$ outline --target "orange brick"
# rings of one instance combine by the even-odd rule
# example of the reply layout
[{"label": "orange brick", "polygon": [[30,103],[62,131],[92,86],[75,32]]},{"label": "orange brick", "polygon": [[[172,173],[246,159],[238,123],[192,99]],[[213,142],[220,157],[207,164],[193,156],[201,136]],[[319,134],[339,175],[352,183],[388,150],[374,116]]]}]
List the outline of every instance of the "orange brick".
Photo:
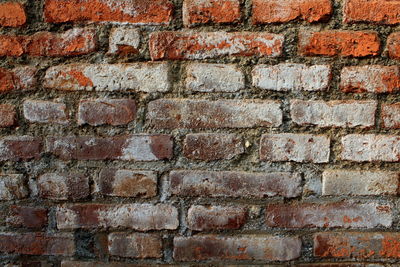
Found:
[{"label": "orange brick", "polygon": [[17,27],[25,24],[26,22],[26,16],[24,8],[21,3],[13,2],[6,2],[4,3],[0,3],[0,26],[11,27]]},{"label": "orange brick", "polygon": [[343,11],[345,23],[364,22],[376,23],[383,24],[396,24],[400,23],[400,2],[397,0],[347,0],[344,3],[344,7]]}]

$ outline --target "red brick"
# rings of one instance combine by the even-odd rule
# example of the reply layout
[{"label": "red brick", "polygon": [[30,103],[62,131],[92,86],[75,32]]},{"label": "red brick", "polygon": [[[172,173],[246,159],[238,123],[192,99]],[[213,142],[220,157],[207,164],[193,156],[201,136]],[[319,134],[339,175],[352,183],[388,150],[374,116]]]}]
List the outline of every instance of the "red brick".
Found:
[{"label": "red brick", "polygon": [[330,150],[330,140],[328,137],[321,135],[301,134],[283,133],[278,134],[266,134],[262,135],[260,143],[260,159],[264,161],[278,162],[285,161],[303,162],[324,163],[329,162]]},{"label": "red brick", "polygon": [[86,198],[90,194],[89,181],[88,177],[86,175],[74,173],[45,173],[37,178],[36,183],[38,194],[38,196],[45,199],[58,200],[76,200]]},{"label": "red brick", "polygon": [[0,128],[4,127],[8,127],[13,126],[16,122],[16,115],[15,106],[8,104],[0,104]]},{"label": "red brick", "polygon": [[0,3],[0,26],[7,27],[16,27],[21,26],[25,24],[27,19],[24,7],[21,3],[15,2],[3,2],[5,3]]},{"label": "red brick", "polygon": [[26,136],[9,136],[0,138],[0,161],[12,160],[13,161],[23,160],[36,159],[40,158],[41,148],[42,144],[41,143],[41,139],[36,137]]},{"label": "red brick", "polygon": [[384,267],[388,265],[384,265],[375,263],[357,262],[359,263],[350,262],[334,263],[330,262],[326,263],[316,262],[318,263],[313,263],[297,264],[296,267]]},{"label": "red brick", "polygon": [[69,160],[73,159],[82,160],[106,160],[104,159],[119,160],[152,161],[167,159],[171,159],[173,151],[173,142],[170,135],[155,135],[140,134],[136,135],[130,135],[104,138],[88,136],[83,136],[75,137],[71,136],[65,137],[51,137],[47,138],[47,152],[50,152],[64,160]]},{"label": "red brick", "polygon": [[121,27],[116,27],[111,29],[110,33],[109,42],[109,47],[108,54],[117,54],[122,56],[129,55],[137,54],[140,52],[139,49],[141,34],[139,30],[135,28]]},{"label": "red brick", "polygon": [[234,134],[204,133],[206,134],[189,134],[185,137],[183,151],[184,156],[191,159],[209,161],[223,159],[231,159],[240,154],[244,153],[244,148],[243,143],[241,138]]},{"label": "red brick", "polygon": [[400,234],[397,232],[374,232],[370,233],[360,232],[335,232],[331,233],[318,233],[314,235],[314,255],[317,257],[330,258],[375,259],[384,259],[388,258],[395,259],[400,259]]},{"label": "red brick", "polygon": [[255,33],[251,32],[221,32],[155,32],[150,35],[149,45],[151,58],[154,60],[167,59],[173,60],[190,59],[195,59],[218,58],[226,56],[239,56],[276,57],[281,55],[284,39],[283,35],[260,32]]},{"label": "red brick", "polygon": [[400,127],[400,102],[392,104],[382,104],[381,111],[381,116],[382,126],[386,128],[399,129]]},{"label": "red brick", "polygon": [[234,229],[238,229],[242,227],[245,223],[247,218],[247,210],[245,207],[233,206],[205,206],[195,205],[190,207],[188,211],[188,226],[191,230],[200,231],[211,230]]},{"label": "red brick", "polygon": [[85,1],[77,0],[46,0],[44,6],[44,14],[46,22],[54,23],[71,22],[80,22],[84,21],[91,22],[116,22],[136,24],[140,25],[145,24],[149,25],[168,24],[172,18],[173,8],[172,2],[168,0],[154,0],[150,1],[146,0],[126,0],[122,2],[118,0],[89,0]]},{"label": "red brick", "polygon": [[[154,264],[146,263],[142,264],[132,263],[123,262],[111,261],[104,262],[94,261],[71,261],[65,260],[61,262],[61,267],[150,267],[180,267],[180,265],[162,264]],[[43,266],[37,266],[40,267],[45,267]],[[373,267],[377,267],[375,266],[370,266]],[[229,267],[233,267],[235,266],[231,266]],[[275,266],[270,266],[273,267]]]},{"label": "red brick", "polygon": [[92,203],[88,204],[81,204],[58,206],[56,214],[57,225],[58,229],[75,229],[82,228],[86,229],[95,228],[125,228],[134,229],[139,231],[158,230],[167,229],[172,230],[177,229],[179,224],[178,217],[178,211],[174,206],[166,204],[159,204],[155,205],[151,204],[97,204]]},{"label": "red brick", "polygon": [[387,48],[389,57],[395,59],[400,59],[400,32],[397,32],[390,34],[387,40]]},{"label": "red brick", "polygon": [[127,124],[135,119],[136,113],[136,105],[134,100],[128,99],[91,99],[87,100],[81,100],[79,104],[78,117],[78,125],[87,124],[94,126],[97,126],[107,124],[115,126]]},{"label": "red brick", "polygon": [[157,173],[150,171],[130,170],[122,169],[103,169],[100,173],[98,177],[95,178],[95,185],[96,191],[103,195],[111,196],[126,197],[142,197],[146,198],[153,197],[157,195]]},{"label": "red brick", "polygon": [[0,35],[0,56],[9,56],[18,57],[25,54],[31,56],[47,56],[51,57],[70,56],[74,56],[88,54],[95,51],[97,48],[97,39],[95,29],[81,29],[75,28],[62,33],[39,32],[29,36],[24,36]]},{"label": "red brick", "polygon": [[216,101],[188,99],[158,99],[160,100],[151,101],[148,105],[147,120],[151,127],[158,129],[169,129],[184,128],[188,129],[213,128],[244,128],[260,126],[273,127],[278,127],[282,122],[282,113],[279,101],[247,100],[220,100]]},{"label": "red brick", "polygon": [[284,1],[278,0],[253,0],[253,24],[270,23],[283,23],[298,19],[302,19],[308,22],[313,22],[322,21],[328,19],[332,13],[332,5],[331,0],[288,0]]},{"label": "red brick", "polygon": [[375,56],[379,54],[380,50],[380,40],[376,32],[368,31],[341,31],[338,30],[334,31],[309,32],[303,31],[299,33],[299,54],[303,56],[332,56],[355,57]]},{"label": "red brick", "polygon": [[33,89],[36,85],[37,81],[35,75],[36,77],[36,68],[27,66],[25,67],[21,67],[15,68],[11,70],[0,68],[0,93],[6,93],[12,91],[26,90]]},{"label": "red brick", "polygon": [[239,20],[241,16],[240,11],[240,4],[239,0],[185,0],[183,3],[183,8],[182,12],[184,25],[188,26],[196,24],[213,23],[230,23],[235,22]]},{"label": "red brick", "polygon": [[173,256],[175,260],[180,261],[213,260],[252,260],[285,261],[292,260],[300,257],[301,241],[298,237],[284,237],[269,235],[246,235],[231,237],[227,236],[201,235],[202,236],[184,237],[174,237],[174,249]]},{"label": "red brick", "polygon": [[384,24],[396,24],[400,23],[400,3],[396,0],[388,0],[384,1],[378,0],[345,0],[343,12],[344,16],[344,23],[362,22],[366,22]]},{"label": "red brick", "polygon": [[0,174],[0,200],[14,200],[23,199],[27,197],[28,195],[28,188],[27,190],[25,179],[23,175],[19,174]]},{"label": "red brick", "polygon": [[317,227],[326,228],[362,228],[391,227],[393,219],[390,205],[381,204],[373,202],[369,203],[345,202],[332,202],[330,203],[306,203],[286,204],[280,203],[267,205],[265,213],[267,226],[271,227],[290,228],[313,228]]},{"label": "red brick", "polygon": [[75,247],[73,234],[66,233],[60,234],[29,233],[0,233],[0,251],[6,253],[22,254],[31,255],[55,255],[72,256],[75,252]]},{"label": "red brick", "polygon": [[9,207],[9,213],[6,220],[7,224],[14,227],[33,228],[37,228],[39,229],[45,227],[47,224],[47,209],[38,207],[21,206],[13,205]]},{"label": "red brick", "polygon": [[113,233],[109,234],[108,239],[108,247],[110,255],[124,257],[145,259],[143,258],[162,258],[163,255],[162,250],[162,240],[158,235],[154,234],[135,233],[129,234],[120,232],[122,233]]},{"label": "red brick", "polygon": [[296,173],[279,172],[263,173],[239,172],[231,172],[225,171],[221,172],[211,171],[189,171],[172,171],[170,174],[170,190],[173,195],[184,196],[212,197],[253,198],[261,198],[277,196],[281,196],[289,198],[301,195],[301,176]]},{"label": "red brick", "polygon": [[33,100],[26,100],[23,104],[23,112],[25,119],[30,122],[47,123],[68,124],[69,120],[68,121],[68,116],[66,110],[66,105],[62,103],[53,102],[49,101]]}]

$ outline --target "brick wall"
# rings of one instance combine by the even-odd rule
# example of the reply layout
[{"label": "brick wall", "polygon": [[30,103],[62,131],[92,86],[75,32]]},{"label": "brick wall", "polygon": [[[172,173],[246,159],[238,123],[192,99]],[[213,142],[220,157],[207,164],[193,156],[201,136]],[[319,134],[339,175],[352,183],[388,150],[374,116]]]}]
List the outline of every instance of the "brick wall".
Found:
[{"label": "brick wall", "polygon": [[371,267],[398,266],[400,259],[400,202],[398,197],[400,172],[400,74],[398,63],[400,56],[400,0],[22,0],[0,0],[0,266],[124,267],[145,266],[231,266]]}]

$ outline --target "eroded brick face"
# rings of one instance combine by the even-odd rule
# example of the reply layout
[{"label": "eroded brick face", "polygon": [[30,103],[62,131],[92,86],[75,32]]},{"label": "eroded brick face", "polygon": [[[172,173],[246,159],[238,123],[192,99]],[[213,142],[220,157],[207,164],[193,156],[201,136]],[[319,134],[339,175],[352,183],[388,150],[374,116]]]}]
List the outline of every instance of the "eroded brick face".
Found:
[{"label": "eroded brick face", "polygon": [[0,4],[0,25],[4,27],[16,27],[21,26],[25,24],[27,19],[24,7],[21,3],[11,1],[7,1]]}]

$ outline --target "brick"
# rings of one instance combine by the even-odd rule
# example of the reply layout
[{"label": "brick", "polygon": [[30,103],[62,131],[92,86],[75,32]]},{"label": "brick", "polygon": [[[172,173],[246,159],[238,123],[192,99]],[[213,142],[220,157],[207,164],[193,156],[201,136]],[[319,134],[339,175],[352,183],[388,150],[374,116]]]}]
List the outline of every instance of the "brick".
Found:
[{"label": "brick", "polygon": [[184,25],[189,26],[197,24],[214,23],[231,23],[239,21],[241,16],[240,11],[240,4],[239,0],[184,0],[182,9],[183,17],[183,21]]},{"label": "brick", "polygon": [[86,175],[75,173],[45,173],[37,178],[36,184],[39,198],[55,200],[76,200],[86,198],[90,194],[89,181],[88,177]]},{"label": "brick", "polygon": [[295,266],[300,267],[385,267],[385,265],[374,263],[368,263],[364,262],[354,263],[350,262],[336,263],[328,262],[330,263],[323,263],[319,262],[317,263],[313,263],[299,264]]},{"label": "brick", "polygon": [[193,197],[216,197],[249,198],[256,198],[261,199],[267,197],[281,196],[287,198],[298,197],[301,193],[301,176],[297,173],[280,172],[262,173],[241,172],[225,171],[221,172],[213,171],[194,171],[189,170],[185,171],[172,171],[170,174],[170,190],[173,195]]},{"label": "brick", "polygon": [[290,103],[290,113],[293,122],[300,125],[315,125],[321,127],[373,127],[375,123],[375,114],[377,107],[377,101],[356,101],[352,100],[324,101],[314,101],[292,100]]},{"label": "brick", "polygon": [[111,233],[108,237],[108,247],[110,255],[124,257],[145,259],[143,258],[160,258],[163,256],[162,249],[162,242],[161,238],[157,235],[153,234],[135,233],[130,234],[124,233]]},{"label": "brick", "polygon": [[179,224],[178,217],[178,211],[174,206],[165,204],[159,204],[155,205],[151,204],[80,204],[59,206],[56,213],[57,229],[76,229],[81,228],[85,229],[96,228],[125,228],[134,229],[139,231],[158,230],[166,229],[171,230],[177,229]]},{"label": "brick", "polygon": [[14,161],[34,159],[39,159],[40,157],[42,143],[40,138],[29,136],[8,136],[0,138],[0,161],[5,161],[9,160]]},{"label": "brick", "polygon": [[395,0],[379,1],[381,0],[345,0],[344,3],[343,14],[344,16],[343,20],[345,23],[364,22],[384,24],[396,24],[400,23],[400,3]]},{"label": "brick", "polygon": [[371,232],[367,233],[363,232],[334,232],[332,233],[318,233],[314,235],[314,253],[315,257],[328,258],[377,259],[400,259],[400,234],[397,232]]},{"label": "brick", "polygon": [[191,230],[200,231],[211,230],[234,229],[238,229],[242,227],[245,223],[247,218],[247,212],[246,208],[242,207],[234,206],[205,206],[195,205],[190,207],[188,211],[188,226]]},{"label": "brick", "polygon": [[314,22],[327,20],[331,15],[333,11],[331,0],[290,0],[286,1],[274,0],[253,0],[253,16],[252,18],[253,24],[272,23],[283,23],[299,19],[309,22]]},{"label": "brick", "polygon": [[205,128],[209,129],[218,128],[247,128],[259,126],[274,127],[280,126],[282,122],[282,113],[279,101],[247,100],[220,100],[216,101],[187,99],[161,99],[152,101],[148,104],[147,121],[151,127],[158,129],[174,129],[178,128],[193,129],[198,129]]},{"label": "brick", "polygon": [[83,136],[75,137],[71,136],[63,137],[51,137],[47,138],[47,151],[64,160],[70,160],[74,159],[79,160],[107,160],[105,159],[117,160],[153,161],[167,159],[171,159],[173,151],[173,143],[171,135],[143,134],[139,134],[137,135],[131,135],[111,137],[104,137],[104,138],[89,136]]},{"label": "brick", "polygon": [[21,206],[13,205],[9,209],[9,213],[6,219],[7,224],[13,227],[34,228],[39,229],[45,227],[47,224],[47,209],[38,207]]},{"label": "brick", "polygon": [[389,35],[387,41],[387,49],[389,57],[395,59],[400,59],[400,32],[396,32]]},{"label": "brick", "polygon": [[16,27],[21,26],[25,24],[27,19],[24,7],[21,3],[15,2],[2,2],[4,3],[0,3],[0,26],[5,27]]},{"label": "brick", "polygon": [[232,237],[228,236],[202,235],[201,236],[185,237],[174,237],[174,249],[173,256],[175,260],[180,261],[213,260],[257,260],[280,261],[287,261],[295,259],[300,256],[301,245],[301,240],[297,237],[285,237],[269,235],[244,235]]},{"label": "brick", "polygon": [[0,104],[0,128],[13,126],[16,122],[16,112],[15,107],[14,105],[6,104]]},{"label": "brick", "polygon": [[194,91],[211,93],[209,92],[236,92],[245,88],[245,78],[243,72],[239,69],[237,65],[231,64],[221,64],[199,63],[191,63],[186,68],[186,74],[187,76],[185,82],[186,88]]},{"label": "brick", "polygon": [[201,160],[208,161],[224,159],[231,159],[238,155],[244,153],[244,148],[243,143],[241,138],[234,134],[207,133],[201,134],[188,134],[184,141],[183,153],[185,157],[196,160]]},{"label": "brick", "polygon": [[281,55],[284,39],[283,35],[260,32],[255,33],[251,32],[224,32],[221,31],[217,32],[155,32],[150,35],[149,45],[151,58],[155,60],[167,59],[171,60],[194,59],[220,58],[226,56],[239,56],[276,57]]},{"label": "brick", "polygon": [[79,91],[83,90],[90,91],[136,91],[149,93],[154,92],[165,92],[170,90],[170,83],[168,77],[169,68],[167,63],[130,63],[128,64],[77,64],[61,65],[49,68],[46,73],[44,80],[44,87],[51,89],[71,91]]},{"label": "brick", "polygon": [[343,160],[346,160],[360,162],[374,162],[379,161],[394,162],[398,162],[400,158],[400,137],[396,135],[380,135],[368,134],[364,135],[360,134],[349,134],[351,135],[343,136],[341,142],[342,146],[342,150],[340,158]]},{"label": "brick", "polygon": [[14,200],[23,199],[27,197],[28,195],[28,190],[25,184],[25,179],[23,175],[19,174],[0,174],[0,200]]},{"label": "brick", "polygon": [[382,104],[381,109],[381,116],[382,126],[385,128],[399,129],[400,127],[400,102],[392,104]]},{"label": "brick", "polygon": [[314,203],[302,203],[288,204],[280,203],[267,205],[265,212],[266,216],[266,223],[268,227],[291,228],[364,228],[387,227],[391,227],[393,219],[392,213],[390,205],[375,203],[377,202],[364,203],[360,203],[348,201],[349,202]]},{"label": "brick", "polygon": [[348,31],[330,30],[332,31],[311,32],[301,31],[299,35],[299,54],[303,56],[332,56],[355,57],[375,56],[379,54],[380,50],[380,40],[376,32],[368,31]]},{"label": "brick", "polygon": [[103,169],[100,173],[98,177],[95,178],[95,191],[103,195],[111,196],[126,197],[141,197],[146,198],[153,197],[157,195],[157,175],[155,172],[149,171],[129,170],[123,169]]},{"label": "brick", "polygon": [[321,135],[301,134],[283,133],[278,134],[266,134],[262,135],[260,143],[260,159],[263,161],[270,161],[275,162],[288,161],[301,162],[324,163],[329,162],[330,150],[330,140],[328,137]]},{"label": "brick", "polygon": [[391,66],[369,65],[364,66],[360,66],[344,67],[341,72],[340,88],[343,92],[360,93],[366,92],[371,93],[394,93],[399,91],[400,87],[400,76],[398,66]]},{"label": "brick", "polygon": [[283,91],[298,91],[302,90],[309,91],[314,91],[325,90],[329,88],[331,77],[331,67],[328,65],[317,65],[309,66],[302,64],[282,63],[274,66],[268,65],[258,65],[254,67],[252,72],[253,82],[253,86],[266,90]]},{"label": "brick", "polygon": [[141,36],[140,32],[138,29],[123,27],[117,27],[111,29],[110,33],[109,42],[109,47],[108,54],[117,54],[122,55],[135,54],[139,54],[139,48]]},{"label": "brick", "polygon": [[340,170],[327,170],[323,172],[322,185],[322,195],[339,195],[337,196],[346,195],[398,195],[400,172],[376,171],[362,171]]},{"label": "brick", "polygon": [[56,234],[34,233],[0,233],[0,251],[6,253],[22,254],[31,255],[56,255],[71,256],[75,253],[75,249],[74,238],[73,234],[68,233]]},{"label": "brick", "polygon": [[68,121],[68,116],[66,110],[66,105],[63,103],[59,103],[50,101],[32,100],[26,100],[23,104],[23,112],[25,119],[30,122],[47,123],[68,124],[69,120]]},{"label": "brick", "polygon": [[28,66],[24,67],[18,67],[11,70],[0,68],[0,93],[7,93],[11,91],[16,91],[33,89],[37,85],[36,72],[36,68]]},{"label": "brick", "polygon": [[[109,261],[105,262],[93,261],[71,261],[65,260],[61,262],[61,267],[147,267],[151,266],[156,267],[178,267],[181,265],[161,264],[151,264],[147,263],[145,264],[129,263],[125,262]],[[275,267],[273,266],[267,266],[270,267]],[[373,267],[377,267],[375,266],[370,266]],[[235,266],[231,266],[229,267],[233,267]]]},{"label": "brick", "polygon": [[85,1],[77,0],[50,0],[46,0],[44,6],[44,15],[46,22],[52,23],[75,22],[102,22],[125,23],[140,25],[153,25],[168,24],[172,18],[173,8],[173,4],[168,0],[154,0],[150,1],[144,0],[127,0],[122,2],[117,0],[89,0]]},{"label": "brick", "polygon": [[36,57],[41,56],[55,57],[68,56],[74,56],[88,54],[97,50],[97,39],[95,29],[85,29],[75,28],[62,33],[42,32],[38,32],[32,35],[21,35],[17,36],[11,35],[0,35],[0,56],[6,56],[19,57],[23,55],[27,55]]},{"label": "brick", "polygon": [[105,98],[101,99],[94,99],[82,100],[79,102],[78,119],[78,125],[88,124],[92,126],[97,126],[107,124],[115,126],[128,124],[134,120],[136,115],[136,105],[134,100],[128,99],[108,99]]}]

